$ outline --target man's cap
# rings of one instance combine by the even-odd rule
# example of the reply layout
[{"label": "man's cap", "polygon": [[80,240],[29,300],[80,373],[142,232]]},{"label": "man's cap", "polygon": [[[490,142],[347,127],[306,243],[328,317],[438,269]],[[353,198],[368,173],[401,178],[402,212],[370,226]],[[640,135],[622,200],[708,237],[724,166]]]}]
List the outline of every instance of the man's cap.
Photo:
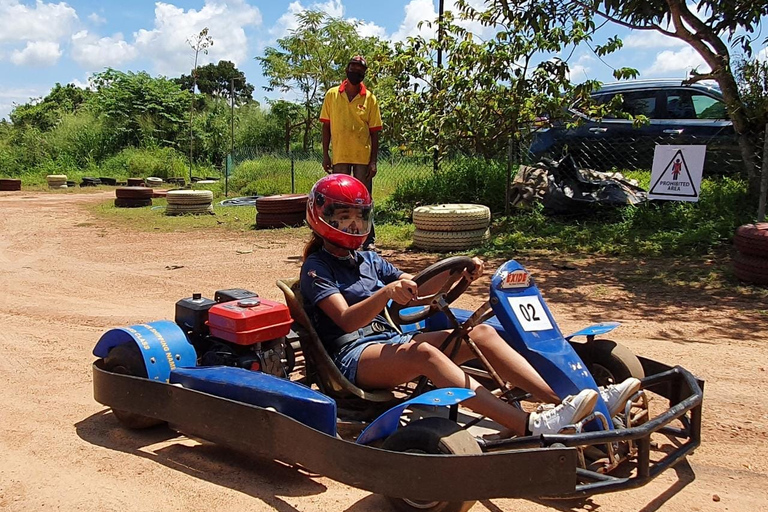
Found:
[{"label": "man's cap", "polygon": [[362,65],[367,71],[367,63],[364,57],[360,55],[356,55],[349,60],[348,66],[354,63],[357,64]]}]

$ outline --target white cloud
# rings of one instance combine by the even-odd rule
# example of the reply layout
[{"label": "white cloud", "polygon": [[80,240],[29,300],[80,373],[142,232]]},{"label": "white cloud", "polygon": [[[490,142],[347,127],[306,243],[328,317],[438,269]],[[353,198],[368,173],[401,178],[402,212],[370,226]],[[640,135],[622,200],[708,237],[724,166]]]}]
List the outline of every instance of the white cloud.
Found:
[{"label": "white cloud", "polygon": [[91,22],[98,25],[98,24],[102,24],[106,23],[106,19],[98,14],[94,12],[89,15],[88,18]]},{"label": "white cloud", "polygon": [[0,5],[0,42],[29,41],[58,41],[69,36],[78,22],[78,17],[76,11],[66,3],[46,3],[41,0],[37,0],[34,6],[28,6],[21,3],[17,0],[1,0]]},{"label": "white cloud", "polygon": [[419,27],[419,23],[425,21],[434,22],[437,18],[438,14],[435,8],[435,3],[431,0],[413,0],[405,6],[405,16],[398,29],[390,38],[394,41],[403,41],[409,37],[416,37],[418,34],[426,39],[430,39],[436,37],[436,26],[429,27],[426,23]]},{"label": "white cloud", "polygon": [[687,43],[679,39],[664,35],[656,31],[633,31],[627,37],[623,38],[624,48],[627,49],[633,48],[646,49],[675,48],[684,47]]},{"label": "white cloud", "polygon": [[21,66],[42,67],[46,67],[54,65],[58,60],[62,53],[58,43],[49,41],[36,41],[32,42],[27,42],[25,48],[21,50],[14,50],[11,54],[10,59],[13,64]]},{"label": "white cloud", "polygon": [[189,73],[194,64],[194,52],[187,41],[197,36],[204,27],[209,28],[209,35],[214,41],[207,55],[200,53],[198,57],[198,65],[225,60],[229,60],[237,64],[251,58],[244,27],[261,25],[262,19],[260,11],[243,0],[206,0],[203,8],[198,11],[194,9],[185,10],[167,3],[159,2],[155,3],[155,27],[151,30],[140,30],[134,34],[136,50],[152,59],[156,72],[170,76]]},{"label": "white cloud", "polygon": [[289,32],[298,28],[298,22],[297,15],[307,10],[321,11],[334,18],[341,18],[344,14],[344,7],[340,0],[329,0],[325,2],[314,2],[305,7],[299,0],[290,3],[287,10],[277,21],[273,27],[269,30],[269,34],[275,39],[285,37]]},{"label": "white cloud", "polygon": [[377,37],[382,39],[386,38],[386,31],[383,27],[379,26],[372,22],[368,22],[353,20],[349,20],[356,23],[357,23],[357,33],[362,37]]},{"label": "white cloud", "polygon": [[768,61],[768,47],[761,49],[756,55],[756,58],[761,61],[764,62]]},{"label": "white cloud", "polygon": [[709,68],[703,59],[693,48],[685,47],[678,51],[666,50],[658,53],[654,62],[650,67],[643,72],[643,76],[678,76],[687,75],[688,71],[695,68],[702,73],[708,72]]},{"label": "white cloud", "polygon": [[578,59],[574,62],[569,64],[569,79],[579,83],[589,79],[592,69],[591,65],[596,61],[596,58],[589,54],[584,53],[580,55]]},{"label": "white cloud", "polygon": [[122,34],[118,33],[111,37],[104,37],[100,38],[83,30],[72,36],[71,56],[73,60],[84,68],[91,70],[99,70],[104,67],[118,67],[123,63],[131,61],[139,54],[135,47],[124,40]]},{"label": "white cloud", "polygon": [[38,99],[44,96],[49,92],[49,88],[38,87],[28,88],[4,88],[0,89],[0,118],[10,120],[9,115],[15,106],[21,104],[25,104]]}]

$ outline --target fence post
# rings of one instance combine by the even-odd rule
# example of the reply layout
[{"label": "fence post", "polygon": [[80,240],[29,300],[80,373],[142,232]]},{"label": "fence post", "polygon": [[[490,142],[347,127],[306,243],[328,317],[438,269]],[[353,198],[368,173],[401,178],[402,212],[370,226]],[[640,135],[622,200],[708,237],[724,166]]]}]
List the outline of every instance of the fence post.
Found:
[{"label": "fence post", "polygon": [[505,196],[505,216],[509,216],[510,212],[510,198],[511,176],[512,162],[513,146],[512,137],[511,134],[508,141],[507,160],[507,168]]},{"label": "fence post", "polygon": [[291,165],[291,193],[294,194],[295,192],[295,169],[294,156],[292,152],[290,153]]},{"label": "fence post", "polygon": [[225,197],[228,197],[228,178],[232,168],[232,153],[231,153],[227,155],[225,169]]},{"label": "fence post", "polygon": [[768,200],[768,122],[765,128],[764,136],[763,155],[761,166],[761,181],[759,202],[758,211],[757,222],[765,222],[766,204],[766,200]]}]

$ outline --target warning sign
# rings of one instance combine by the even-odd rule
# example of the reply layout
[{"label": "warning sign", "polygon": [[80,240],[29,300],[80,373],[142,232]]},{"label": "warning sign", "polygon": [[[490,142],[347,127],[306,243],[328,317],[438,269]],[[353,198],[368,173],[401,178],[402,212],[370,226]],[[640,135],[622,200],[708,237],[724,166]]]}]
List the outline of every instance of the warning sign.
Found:
[{"label": "warning sign", "polygon": [[649,199],[675,200],[682,201],[698,201],[704,161],[707,146],[701,145],[671,146],[657,145],[655,149],[651,180],[651,187],[648,195]]}]

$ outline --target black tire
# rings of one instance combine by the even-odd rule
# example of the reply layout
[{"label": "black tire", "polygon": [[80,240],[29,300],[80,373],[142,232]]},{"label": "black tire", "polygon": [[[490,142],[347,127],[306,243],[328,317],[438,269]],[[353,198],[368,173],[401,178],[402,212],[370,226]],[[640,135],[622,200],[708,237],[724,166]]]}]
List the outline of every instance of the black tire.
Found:
[{"label": "black tire", "polygon": [[622,382],[631,376],[640,379],[645,377],[644,370],[637,356],[626,347],[614,341],[603,339],[595,339],[586,343],[571,342],[572,346],[585,364],[599,386],[603,386]]},{"label": "black tire", "polygon": [[[407,426],[397,430],[384,441],[382,448],[392,451],[432,454],[481,454],[482,451],[473,436],[454,422],[445,418],[437,417],[431,417],[412,422]],[[394,507],[401,512],[427,511],[432,512],[466,512],[474,505],[476,501],[452,502],[425,502],[401,498],[387,497]]]},{"label": "black tire", "polygon": [[115,194],[116,198],[127,199],[144,199],[151,198],[153,192],[151,188],[143,187],[137,187],[119,187],[115,189]]},{"label": "black tire", "polygon": [[[119,374],[147,378],[148,376],[143,358],[137,345],[133,343],[126,343],[112,347],[104,361],[104,367],[106,371]],[[135,429],[144,429],[165,423],[163,421],[153,418],[142,416],[131,412],[113,409],[113,413],[120,423],[128,428]]]},{"label": "black tire", "polygon": [[127,208],[146,207],[152,205],[152,198],[146,199],[118,198],[115,198],[114,203],[115,207],[122,208]]}]

